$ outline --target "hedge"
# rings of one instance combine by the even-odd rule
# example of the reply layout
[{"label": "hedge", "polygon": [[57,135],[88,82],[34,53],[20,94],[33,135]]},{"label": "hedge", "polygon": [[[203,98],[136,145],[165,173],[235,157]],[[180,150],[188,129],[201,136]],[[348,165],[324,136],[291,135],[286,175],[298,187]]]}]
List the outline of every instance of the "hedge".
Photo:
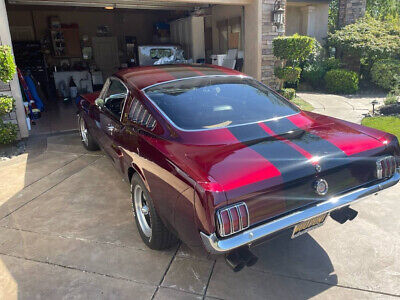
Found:
[{"label": "hedge", "polygon": [[393,89],[393,88],[396,83],[396,76],[400,76],[400,60],[389,59],[380,60],[375,62],[371,70],[371,79],[374,83],[383,88],[389,90]]},{"label": "hedge", "polygon": [[278,37],[273,40],[273,54],[280,59],[287,60],[289,64],[294,65],[298,64],[306,60],[313,50],[315,43],[315,39],[307,36],[303,36],[296,34],[290,36],[282,36]]},{"label": "hedge", "polygon": [[318,61],[313,64],[304,67],[302,74],[302,78],[307,82],[314,88],[319,89],[325,87],[324,78],[325,74],[329,71],[333,69],[339,69],[342,65],[341,61],[337,59],[333,58],[329,58],[324,60]]},{"label": "hedge", "polygon": [[326,88],[329,92],[343,94],[350,94],[354,93],[358,91],[359,85],[358,87],[359,81],[358,74],[352,71],[347,70],[343,69],[335,69],[327,72],[324,78]]},{"label": "hedge", "polygon": [[15,141],[17,137],[17,130],[18,126],[16,124],[10,123],[0,123],[0,144],[9,144]]},{"label": "hedge", "polygon": [[283,97],[289,100],[293,100],[295,98],[296,94],[296,90],[292,88],[284,88],[279,91],[279,92]]},{"label": "hedge", "polygon": [[282,67],[276,67],[274,71],[275,76],[284,81],[290,83],[295,84],[299,81],[301,72],[301,68],[288,66],[289,67],[280,68]]},{"label": "hedge", "polygon": [[0,94],[0,116],[6,114],[10,113],[13,109],[14,108],[14,104],[15,100],[11,97],[5,96],[1,96]]},{"label": "hedge", "polygon": [[6,45],[2,45],[4,46],[0,46],[0,81],[2,81],[6,83],[10,81],[13,77],[14,73],[16,72],[16,68],[11,50],[11,47]]}]

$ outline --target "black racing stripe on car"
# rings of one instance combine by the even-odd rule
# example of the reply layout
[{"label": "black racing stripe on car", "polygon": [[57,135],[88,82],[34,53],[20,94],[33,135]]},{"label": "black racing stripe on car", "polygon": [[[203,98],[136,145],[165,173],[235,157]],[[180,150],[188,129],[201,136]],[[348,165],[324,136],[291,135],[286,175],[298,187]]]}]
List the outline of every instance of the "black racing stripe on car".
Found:
[{"label": "black racing stripe on car", "polygon": [[[317,135],[313,134],[306,130],[299,128],[287,118],[283,118],[276,121],[265,122],[266,125],[278,134],[284,134],[286,139],[290,140],[290,141],[314,156],[323,158],[319,163],[322,168],[322,170],[337,167],[348,163],[347,158],[348,156],[339,148],[329,141],[324,139]],[[291,134],[286,134],[291,131]]]},{"label": "black racing stripe on car", "polygon": [[281,173],[284,182],[288,182],[305,176],[310,176],[315,174],[315,167],[310,163],[306,157],[284,142],[273,137],[266,132],[257,124],[248,125],[229,128],[230,132],[242,143],[261,155],[278,169]]}]

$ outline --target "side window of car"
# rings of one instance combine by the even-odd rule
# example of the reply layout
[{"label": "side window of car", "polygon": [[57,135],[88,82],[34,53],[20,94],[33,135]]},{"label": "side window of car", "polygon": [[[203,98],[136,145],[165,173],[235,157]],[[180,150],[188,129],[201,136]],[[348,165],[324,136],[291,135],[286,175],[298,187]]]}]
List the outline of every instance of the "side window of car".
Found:
[{"label": "side window of car", "polygon": [[120,118],[125,100],[128,94],[128,91],[124,84],[119,80],[118,79],[110,78],[109,81],[108,89],[104,91],[103,100],[104,98],[104,104],[106,108],[119,118]]},{"label": "side window of car", "polygon": [[154,129],[156,125],[156,121],[154,117],[148,111],[145,107],[138,99],[134,98],[132,102],[132,103],[128,117],[131,121],[137,124],[145,127],[151,130],[153,130]]}]

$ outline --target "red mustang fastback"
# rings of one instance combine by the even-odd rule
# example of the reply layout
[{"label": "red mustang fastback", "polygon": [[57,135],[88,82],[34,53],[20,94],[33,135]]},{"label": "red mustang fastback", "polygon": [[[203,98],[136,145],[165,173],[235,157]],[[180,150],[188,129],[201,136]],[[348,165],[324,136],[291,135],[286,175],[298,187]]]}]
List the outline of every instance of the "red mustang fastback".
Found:
[{"label": "red mustang fastback", "polygon": [[358,213],[348,206],[363,197],[394,185],[399,181],[400,149],[396,137],[390,134],[337,119],[308,112],[304,112],[272,90],[252,78],[233,70],[208,65],[166,65],[124,69],[107,80],[101,92],[82,96],[79,105],[79,126],[84,146],[91,151],[101,147],[130,183],[135,220],[142,239],[151,249],[163,249],[171,246],[178,238],[194,249],[203,247],[212,254],[225,253],[228,262],[235,271],[255,263],[256,258],[249,250],[249,245],[254,245],[266,240],[283,231],[291,230],[293,238],[323,224],[328,215],[340,223],[354,219]]}]

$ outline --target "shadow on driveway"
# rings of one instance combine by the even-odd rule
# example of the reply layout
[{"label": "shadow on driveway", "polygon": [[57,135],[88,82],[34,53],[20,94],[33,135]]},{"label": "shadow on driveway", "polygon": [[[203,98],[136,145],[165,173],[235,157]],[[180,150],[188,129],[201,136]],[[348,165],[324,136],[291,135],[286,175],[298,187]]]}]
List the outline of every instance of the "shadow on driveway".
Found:
[{"label": "shadow on driveway", "polygon": [[258,264],[239,273],[233,273],[220,257],[215,261],[204,256],[195,255],[184,245],[179,245],[167,251],[152,251],[143,244],[137,232],[132,214],[129,187],[102,152],[87,152],[81,145],[78,134],[53,136],[33,141],[28,146],[28,153],[0,163],[0,177],[4,179],[1,186],[0,213],[0,299],[81,298],[126,299],[201,299],[205,297],[225,299],[305,299],[316,296],[327,297],[364,297],[371,295],[365,292],[337,287],[338,280],[329,256],[310,234],[306,234],[293,240],[286,234],[255,248],[254,252],[260,257]]}]

